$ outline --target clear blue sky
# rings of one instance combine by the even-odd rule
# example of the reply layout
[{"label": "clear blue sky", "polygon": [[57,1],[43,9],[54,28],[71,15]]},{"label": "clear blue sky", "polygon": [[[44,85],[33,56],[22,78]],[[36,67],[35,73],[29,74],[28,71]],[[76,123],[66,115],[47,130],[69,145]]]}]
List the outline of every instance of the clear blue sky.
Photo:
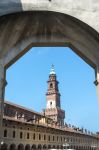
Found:
[{"label": "clear blue sky", "polygon": [[94,84],[93,83],[95,79],[94,70],[79,57],[70,49],[65,47],[52,47],[44,47],[40,48],[35,47],[37,48],[33,48],[20,59],[10,67],[7,71],[7,76],[6,76],[8,84],[6,87],[5,96],[5,100],[27,107],[40,112],[42,111],[42,109],[46,107],[46,99],[45,94],[47,90],[47,82],[52,63],[55,67],[55,73],[56,71],[58,81],[60,82],[59,87],[59,88],[61,95],[61,107],[65,110],[66,116],[65,122],[81,127],[83,127],[94,132],[99,130],[99,109],[97,97],[96,92],[96,88]]}]

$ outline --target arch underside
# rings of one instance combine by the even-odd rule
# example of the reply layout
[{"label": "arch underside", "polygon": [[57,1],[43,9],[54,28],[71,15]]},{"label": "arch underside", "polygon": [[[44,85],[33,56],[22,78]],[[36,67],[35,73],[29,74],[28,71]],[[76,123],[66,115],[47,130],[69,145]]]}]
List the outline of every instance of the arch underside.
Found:
[{"label": "arch underside", "polygon": [[54,12],[42,11],[34,11],[32,12],[23,12],[4,16],[0,17],[0,58],[2,62],[5,67],[9,67],[12,64],[20,57],[32,47],[35,46],[68,46],[73,49],[73,51],[77,53],[81,58],[94,68],[98,65],[99,55],[97,55],[99,52],[98,47],[99,49],[99,46],[98,33],[93,29],[84,23],[74,18],[64,14]]}]

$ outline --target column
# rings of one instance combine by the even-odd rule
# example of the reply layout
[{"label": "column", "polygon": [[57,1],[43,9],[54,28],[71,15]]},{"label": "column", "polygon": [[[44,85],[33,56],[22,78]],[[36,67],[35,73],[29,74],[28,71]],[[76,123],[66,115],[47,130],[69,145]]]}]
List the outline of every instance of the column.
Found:
[{"label": "column", "polygon": [[3,133],[2,130],[2,123],[3,119],[2,121],[3,117],[3,110],[4,106],[3,108],[4,104],[4,96],[5,84],[5,80],[4,69],[4,65],[3,67],[2,63],[0,59],[0,145],[1,147]]},{"label": "column", "polygon": [[98,100],[98,106],[99,104],[99,65],[97,65],[96,74],[96,79],[94,83],[95,83],[97,92]]}]

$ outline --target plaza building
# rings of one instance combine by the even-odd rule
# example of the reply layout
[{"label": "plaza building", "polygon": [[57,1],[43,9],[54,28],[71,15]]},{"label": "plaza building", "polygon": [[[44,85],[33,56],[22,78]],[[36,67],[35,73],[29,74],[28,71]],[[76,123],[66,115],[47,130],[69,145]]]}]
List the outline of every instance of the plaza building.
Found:
[{"label": "plaza building", "polygon": [[54,70],[53,65],[52,68],[50,72],[48,82],[47,80],[48,88],[46,94],[46,109],[43,109],[43,113],[39,113],[29,109],[23,107],[12,103],[7,101],[4,102],[3,126],[3,135],[1,143],[1,150],[20,150],[51,149],[64,149],[69,148],[67,149],[86,150],[99,150],[99,133],[94,133],[90,132],[85,129],[81,129],[75,126],[68,124],[64,122],[65,116],[65,112],[61,107],[61,102],[60,95],[57,78],[56,74]]}]

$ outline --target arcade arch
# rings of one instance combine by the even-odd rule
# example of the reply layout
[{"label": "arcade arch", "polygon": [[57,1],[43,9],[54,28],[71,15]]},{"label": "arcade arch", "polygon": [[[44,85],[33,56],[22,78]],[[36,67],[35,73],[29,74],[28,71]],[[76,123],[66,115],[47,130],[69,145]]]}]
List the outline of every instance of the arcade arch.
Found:
[{"label": "arcade arch", "polygon": [[47,147],[46,145],[43,145],[43,148],[44,150],[48,148]]},{"label": "arcade arch", "polygon": [[25,147],[25,150],[30,150],[31,149],[29,144],[28,143]]},{"label": "arcade arch", "polygon": [[1,150],[8,150],[8,146],[5,142],[2,146],[1,144]]},{"label": "arcade arch", "polygon": [[34,144],[33,143],[31,150],[35,150],[36,149],[36,145]]},{"label": "arcade arch", "polygon": [[40,144],[39,144],[37,149],[40,150],[42,149],[42,145]]},{"label": "arcade arch", "polygon": [[24,150],[24,145],[23,144],[19,144],[18,146],[18,150]]},{"label": "arcade arch", "polygon": [[16,145],[15,144],[11,144],[10,146],[10,150],[16,150]]}]

